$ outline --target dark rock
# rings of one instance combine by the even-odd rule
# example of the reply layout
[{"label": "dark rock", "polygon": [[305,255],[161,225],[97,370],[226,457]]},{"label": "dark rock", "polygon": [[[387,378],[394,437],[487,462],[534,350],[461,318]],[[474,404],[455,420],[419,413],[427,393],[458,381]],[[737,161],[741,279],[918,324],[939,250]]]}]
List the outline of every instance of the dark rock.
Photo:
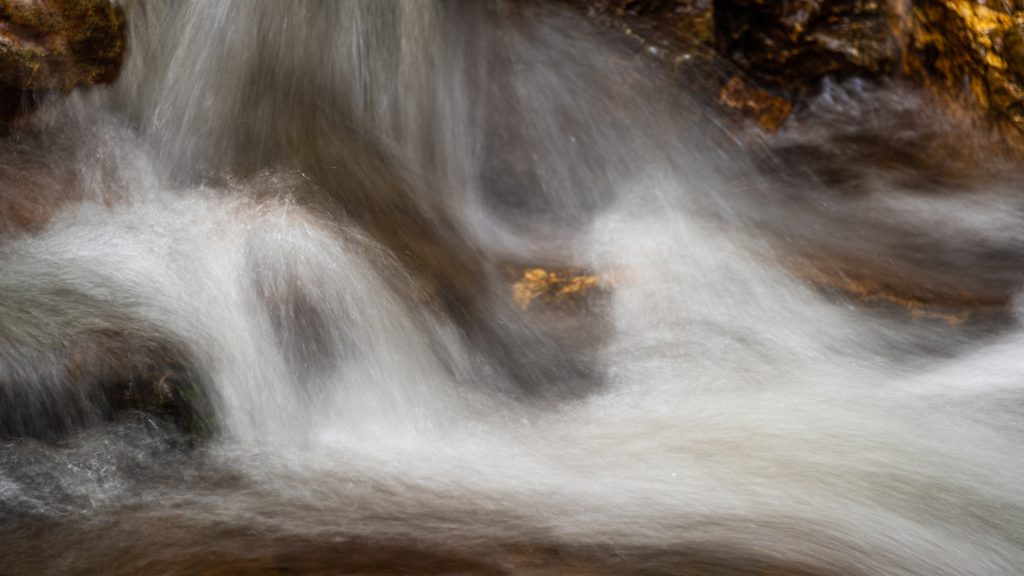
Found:
[{"label": "dark rock", "polygon": [[825,76],[874,76],[889,72],[896,66],[899,56],[898,46],[883,3],[869,0],[801,0],[782,2],[759,0],[718,0],[715,4],[715,43],[720,52],[752,77],[766,84],[792,90],[812,85]]},{"label": "dark rock", "polygon": [[712,0],[566,0],[571,4],[586,11],[587,15],[606,25],[624,24],[630,32],[653,41],[667,41],[687,44],[698,43],[711,43],[713,36]]},{"label": "dark rock", "polygon": [[99,383],[104,398],[101,404],[104,419],[113,419],[117,414],[127,411],[137,411],[153,415],[171,422],[179,431],[199,436],[209,436],[215,428],[215,421],[209,397],[194,375],[182,366],[165,367],[160,371],[138,374],[131,378]]},{"label": "dark rock", "polygon": [[68,91],[76,86],[109,82],[116,77],[124,50],[124,17],[122,11],[106,0],[0,0],[0,83],[10,88],[21,90],[57,90]]},{"label": "dark rock", "polygon": [[804,0],[785,2],[770,2],[760,0],[562,0],[584,12],[599,25],[616,30],[636,41],[644,52],[674,66],[674,76],[685,80],[688,85],[707,84],[711,100],[735,116],[752,119],[767,130],[776,130],[788,116],[795,98],[816,86],[826,76],[875,76],[893,71],[899,60],[899,46],[883,3],[863,0]]},{"label": "dark rock", "polygon": [[215,430],[213,403],[199,373],[190,367],[195,365],[184,347],[129,332],[106,330],[100,332],[68,334],[68,343],[56,355],[62,360],[52,371],[34,375],[16,369],[17,362],[45,362],[48,356],[14,358],[15,369],[6,374],[7,379],[0,379],[0,438],[14,437],[59,438],[94,424],[115,419],[127,412],[143,412],[167,421],[184,432],[198,436],[206,436]]},{"label": "dark rock", "polygon": [[8,123],[19,114],[31,108],[32,99],[29,95],[42,91],[69,91],[77,86],[112,82],[118,73],[125,47],[125,21],[122,11],[107,0],[0,0],[0,123]]}]

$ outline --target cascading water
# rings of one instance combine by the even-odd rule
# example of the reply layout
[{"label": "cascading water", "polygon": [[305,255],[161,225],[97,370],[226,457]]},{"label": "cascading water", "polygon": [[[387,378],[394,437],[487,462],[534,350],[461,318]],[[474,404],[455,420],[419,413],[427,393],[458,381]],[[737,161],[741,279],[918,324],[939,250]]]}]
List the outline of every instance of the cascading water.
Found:
[{"label": "cascading water", "polygon": [[[833,85],[770,144],[721,121],[702,104],[700,84],[669,85],[663,72],[567,14],[525,3],[383,0],[267,2],[128,2],[130,54],[117,84],[50,103],[0,154],[0,364],[0,573],[535,573],[582,573],[1017,574],[1024,570],[1024,519],[1021,330],[1012,307],[963,324],[930,317],[918,305],[866,307],[806,280],[804,262],[846,260],[943,290],[970,290],[992,301],[1012,299],[1018,286],[1024,210],[1012,169],[1001,167],[963,182],[940,177],[944,156],[886,163],[885,141],[941,142],[974,134],[968,126],[936,117],[922,98],[898,86]],[[112,417],[101,385],[155,372],[192,382],[214,428],[196,440],[147,415]],[[521,262],[577,266],[608,280],[607,295],[576,316],[523,311],[514,304],[504,269]],[[985,150],[985,141],[963,140],[963,156]]]}]

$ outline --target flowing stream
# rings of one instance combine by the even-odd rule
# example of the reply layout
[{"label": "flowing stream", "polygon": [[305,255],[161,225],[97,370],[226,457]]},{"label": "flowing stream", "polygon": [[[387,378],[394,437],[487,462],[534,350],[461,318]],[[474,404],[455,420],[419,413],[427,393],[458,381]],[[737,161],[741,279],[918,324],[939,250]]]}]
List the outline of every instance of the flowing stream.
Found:
[{"label": "flowing stream", "polygon": [[[541,4],[435,0],[290,1],[187,0],[127,2],[129,54],[117,83],[52,100],[0,148],[0,574],[124,574],[433,573],[1015,575],[1024,572],[1024,339],[1016,296],[1024,276],[1024,201],[1019,174],[982,130],[898,83],[831,82],[775,136],[722,117],[709,104],[707,77],[729,72],[722,62],[663,67],[574,14]],[[530,267],[573,270],[597,281],[583,305],[516,304],[512,287]],[[123,394],[152,380],[192,405],[192,431],[150,412],[113,410],[107,384]]]}]

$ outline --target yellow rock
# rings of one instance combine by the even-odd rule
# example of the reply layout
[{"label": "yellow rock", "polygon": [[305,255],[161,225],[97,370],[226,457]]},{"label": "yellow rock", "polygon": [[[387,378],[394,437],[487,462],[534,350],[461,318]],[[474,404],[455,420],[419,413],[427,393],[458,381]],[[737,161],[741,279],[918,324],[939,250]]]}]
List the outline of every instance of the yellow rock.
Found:
[{"label": "yellow rock", "polygon": [[543,268],[528,268],[522,272],[521,276],[512,287],[512,296],[517,305],[523,310],[527,310],[536,303],[564,308],[574,308],[586,304],[586,299],[607,286],[608,282],[600,277],[575,271],[550,271]]},{"label": "yellow rock", "polygon": [[938,1],[916,1],[905,25],[905,44],[904,72],[921,81],[939,94],[977,114],[987,113],[989,117],[999,120],[999,125],[1014,128],[1006,133],[1014,144],[1024,132],[1024,116],[1019,113],[1024,104],[1024,11],[1014,11],[1008,3],[986,3],[982,0],[942,0]]}]

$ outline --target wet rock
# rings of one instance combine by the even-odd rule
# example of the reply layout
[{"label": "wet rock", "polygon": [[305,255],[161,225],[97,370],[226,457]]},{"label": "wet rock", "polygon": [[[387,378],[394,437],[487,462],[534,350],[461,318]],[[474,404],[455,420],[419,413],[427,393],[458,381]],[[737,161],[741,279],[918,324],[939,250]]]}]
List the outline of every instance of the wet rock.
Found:
[{"label": "wet rock", "polygon": [[123,12],[107,0],[0,0],[0,120],[9,120],[31,103],[23,95],[41,91],[56,90],[66,92],[77,86],[111,82],[118,73],[125,45],[125,22]]},{"label": "wet rock", "polygon": [[579,310],[587,308],[595,299],[607,294],[610,286],[609,280],[578,269],[551,270],[543,268],[527,268],[520,271],[518,278],[512,286],[512,297],[516,304],[524,311],[536,306],[548,309]]},{"label": "wet rock", "polygon": [[591,18],[606,27],[619,29],[653,47],[703,44],[714,47],[718,52],[756,80],[767,85],[792,90],[811,85],[827,75],[877,75],[892,71],[899,61],[899,45],[891,25],[886,2],[871,0],[795,0],[784,2],[758,0],[563,0],[586,12]]},{"label": "wet rock", "polygon": [[[165,420],[182,431],[199,437],[210,435],[216,428],[212,401],[198,372],[190,368],[195,365],[184,347],[137,333],[107,329],[98,331],[68,333],[62,346],[53,354],[16,353],[8,358],[12,368],[0,375],[0,438],[15,437],[60,438],[92,425],[116,419],[127,412],[141,412]],[[19,364],[41,365],[51,361],[53,368],[36,374],[17,369]]]},{"label": "wet rock", "polygon": [[133,378],[100,383],[104,398],[104,419],[111,419],[126,411],[136,411],[146,413],[171,422],[179,431],[198,436],[208,436],[214,430],[215,424],[209,398],[194,376],[180,367],[168,367],[160,371],[137,375]]},{"label": "wet rock", "polygon": [[[773,129],[786,120],[785,106],[779,98],[795,103],[816,90],[825,77],[875,77],[901,74],[932,89],[936,95],[955,103],[966,113],[999,120],[1013,144],[1024,142],[1024,3],[1019,0],[1000,2],[977,0],[795,0],[780,2],[764,0],[561,0],[579,9],[602,27],[617,30],[647,54],[677,66],[685,62],[703,62],[696,69],[711,83],[719,105],[737,115],[753,119],[766,128]],[[736,66],[741,74],[723,67],[723,59]]]},{"label": "wet rock", "polygon": [[56,89],[66,91],[79,85],[109,82],[116,77],[124,50],[124,17],[122,11],[107,0],[1,0],[0,5],[0,83],[11,88],[22,90]]},{"label": "wet rock", "polygon": [[215,422],[212,405],[199,374],[191,368],[195,363],[183,346],[133,333],[108,330],[103,332],[79,335],[79,343],[67,356],[63,377],[68,389],[82,396],[84,419],[81,424],[89,424],[98,420],[110,420],[127,411],[143,412],[167,420],[183,432],[202,436],[213,432]]},{"label": "wet rock", "polygon": [[720,92],[718,102],[722,108],[735,111],[742,116],[752,118],[765,130],[776,131],[789,116],[792,110],[792,103],[785,98],[771,93],[748,82],[740,75],[736,75],[727,82]]},{"label": "wet rock", "polygon": [[607,26],[623,26],[624,30],[654,43],[710,43],[714,35],[712,9],[712,0],[566,0],[584,10],[592,18]]},{"label": "wet rock", "polygon": [[967,109],[990,113],[1024,133],[1024,9],[1024,2],[989,3],[977,0],[920,0],[902,10],[905,50],[904,73],[930,87],[937,92],[967,105]]},{"label": "wet rock", "polygon": [[718,0],[715,4],[715,44],[721,53],[754,78],[766,84],[792,90],[811,85],[826,76],[872,76],[885,73],[893,69],[898,61],[898,44],[889,23],[884,2],[864,0],[800,0],[784,2],[771,2],[763,0]]},{"label": "wet rock", "polygon": [[[597,26],[618,32],[637,53],[661,62],[668,68],[664,81],[687,86],[688,92],[698,100],[721,105],[738,120],[749,118],[770,130],[776,129],[788,114],[787,103],[748,80],[738,79],[735,67],[715,52],[715,2],[711,0],[561,0],[588,16]],[[665,86],[666,93],[673,88]]]},{"label": "wet rock", "polygon": [[767,130],[777,130],[788,116],[794,101],[800,94],[816,88],[825,76],[878,75],[893,71],[899,59],[899,47],[884,3],[860,0],[805,0],[786,2],[769,2],[762,0],[615,0],[598,1],[565,0],[583,11],[601,26],[618,30],[627,37],[635,40],[644,52],[675,66],[674,76],[689,86],[707,84],[709,99],[736,117],[752,119]]},{"label": "wet rock", "polygon": [[[561,4],[572,6],[600,27],[618,32],[636,52],[673,66],[673,76],[698,91],[707,83],[721,85],[725,78],[717,78],[720,59],[715,54],[713,48],[714,31],[713,0],[560,0]],[[536,0],[514,0],[516,5],[544,4]]]}]

